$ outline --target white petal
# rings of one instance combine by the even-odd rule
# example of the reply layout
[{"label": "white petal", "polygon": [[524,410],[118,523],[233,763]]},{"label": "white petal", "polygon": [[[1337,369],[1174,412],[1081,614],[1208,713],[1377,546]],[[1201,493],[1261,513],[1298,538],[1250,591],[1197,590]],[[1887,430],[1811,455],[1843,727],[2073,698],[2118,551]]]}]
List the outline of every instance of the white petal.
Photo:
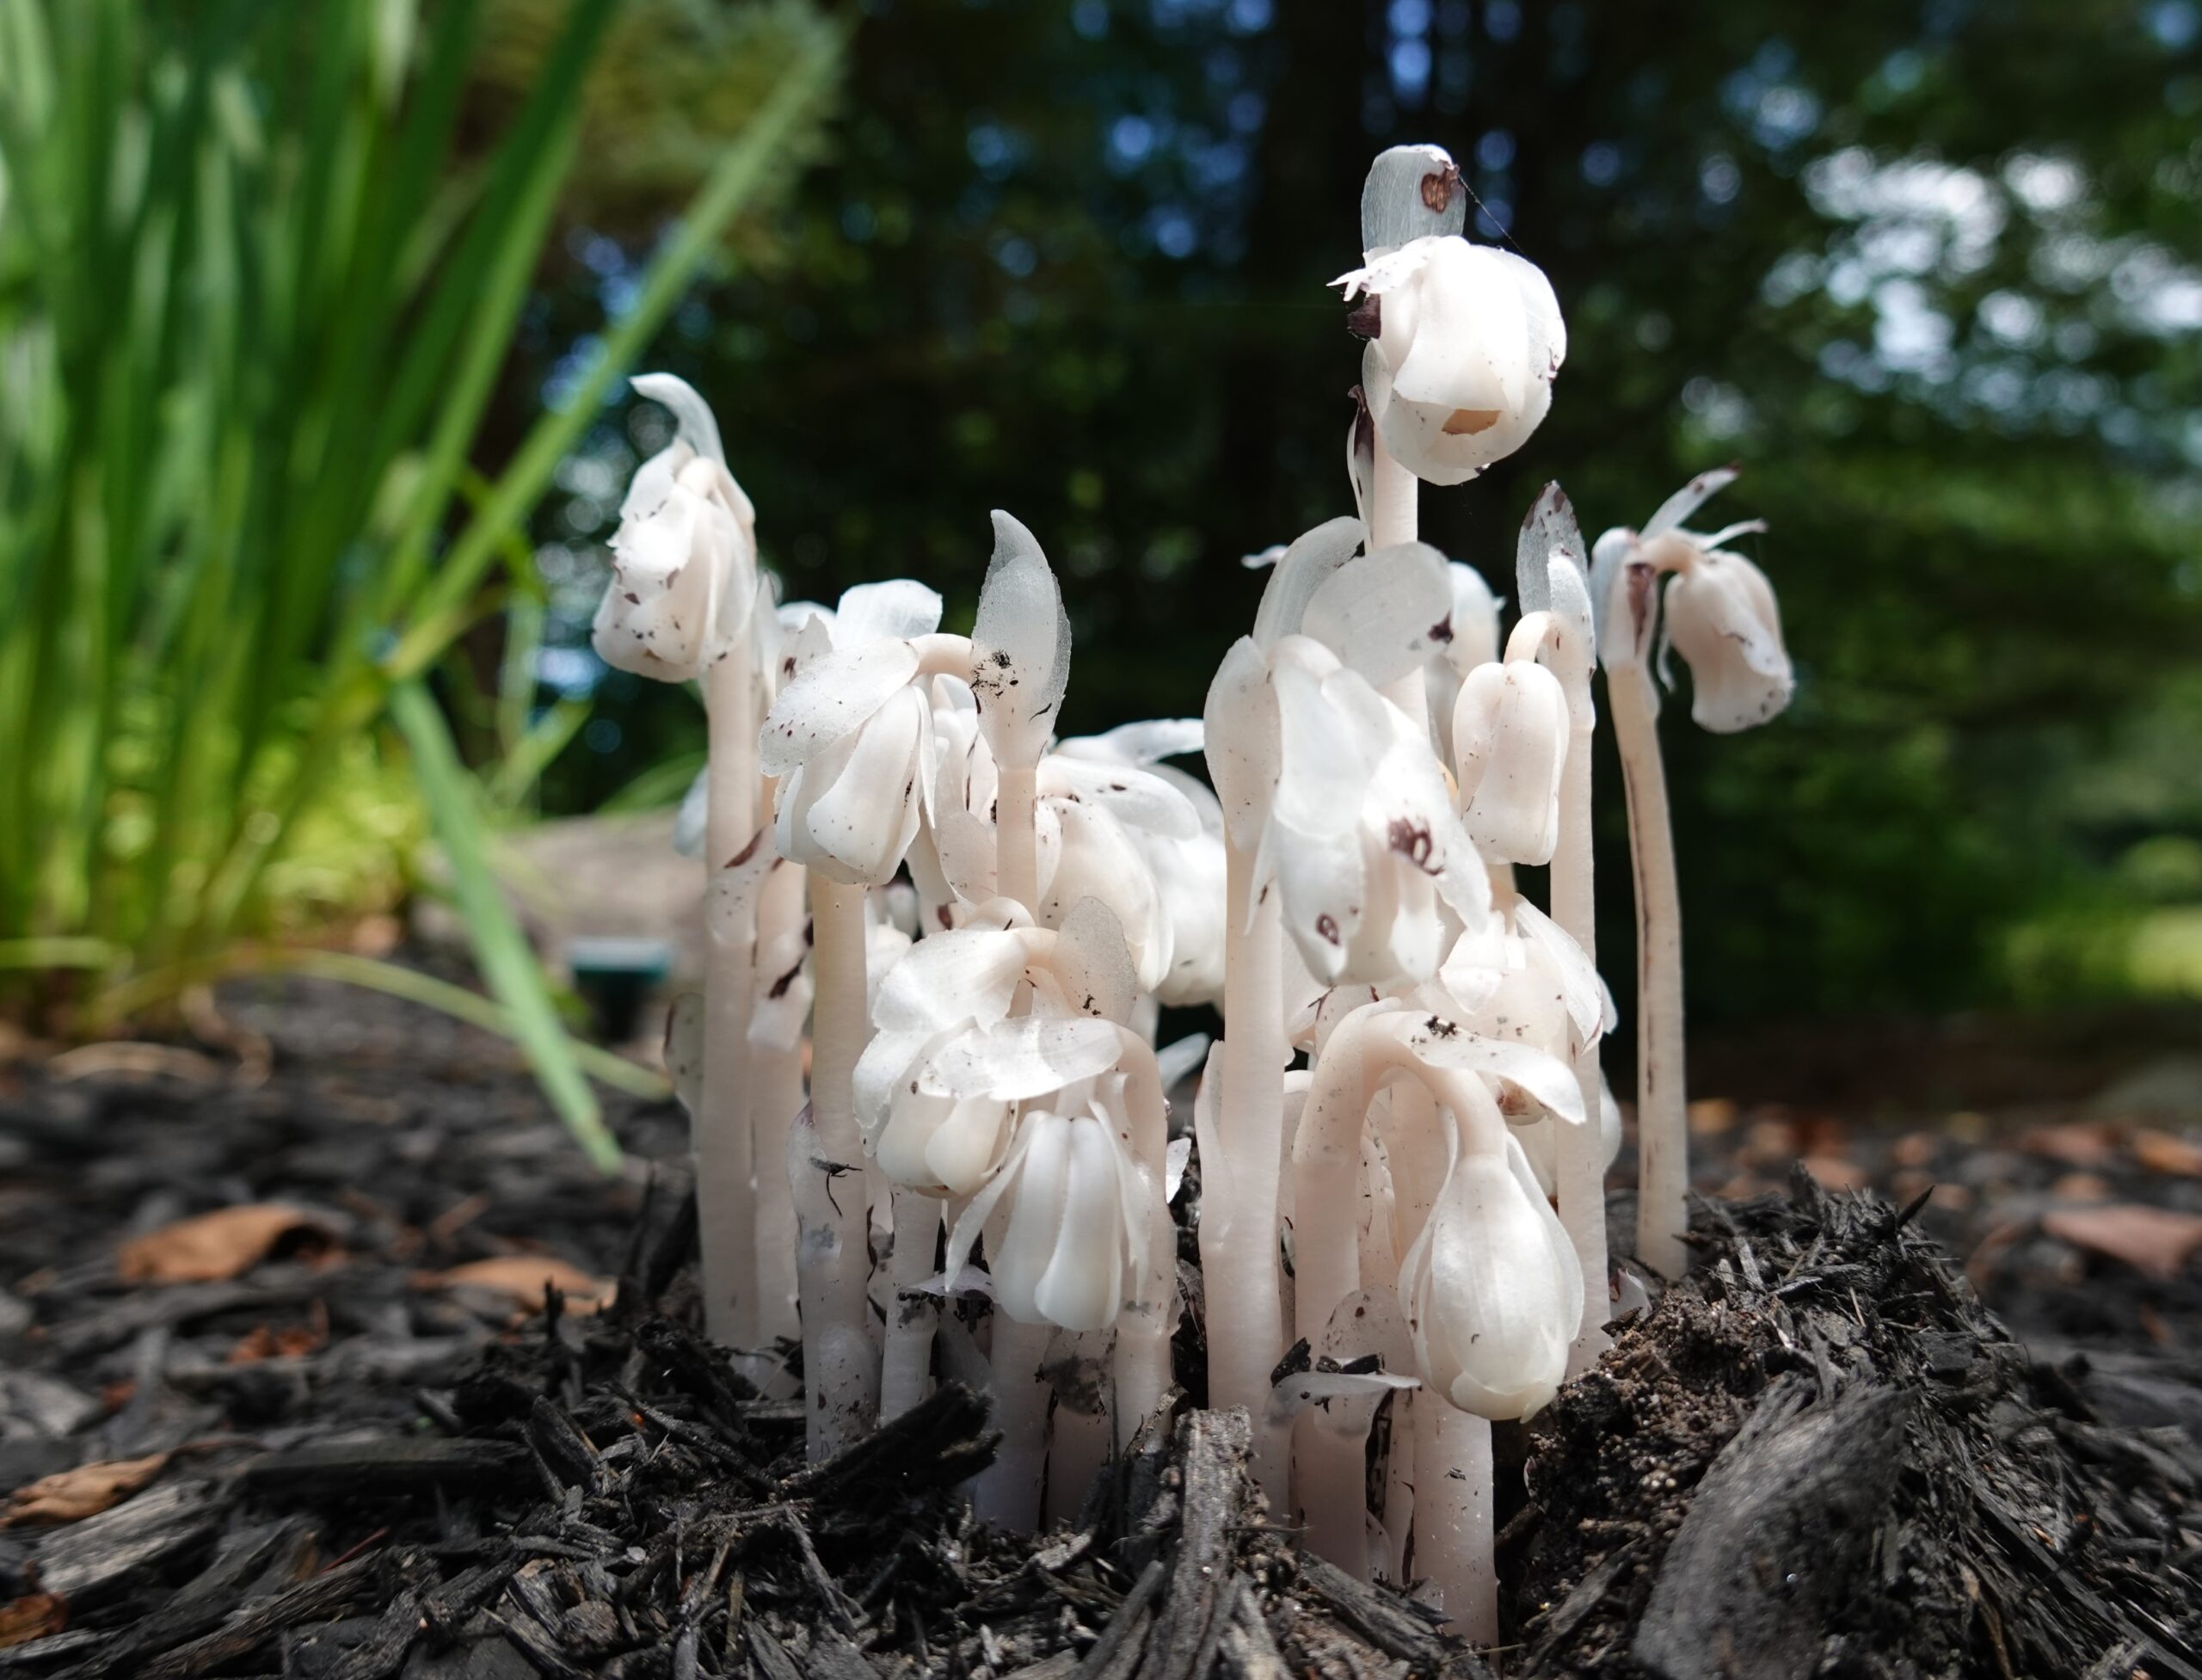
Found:
[{"label": "white petal", "polygon": [[1418,1027],[1410,1040],[1416,1054],[1431,1066],[1475,1073],[1516,1088],[1541,1108],[1566,1124],[1584,1123],[1584,1113],[1580,1085],[1570,1064],[1551,1053],[1529,1044],[1475,1036],[1464,1030],[1436,1030]]},{"label": "white petal", "polygon": [[1140,766],[1151,764],[1167,758],[1201,753],[1205,732],[1200,718],[1172,718],[1129,722],[1096,736],[1073,738],[1060,742],[1055,751],[1064,755]]},{"label": "white petal", "polygon": [[1449,563],[1448,575],[1452,594],[1451,637],[1444,650],[1447,661],[1462,675],[1477,666],[1498,659],[1500,645],[1499,617],[1500,603],[1480,573],[1467,563]]},{"label": "white petal", "polygon": [[1392,735],[1390,710],[1363,678],[1339,668],[1334,655],[1307,637],[1294,637],[1280,646],[1273,675],[1280,722],[1281,763],[1274,809],[1277,822],[1301,834],[1338,834],[1350,831],[1359,821],[1361,804],[1379,755],[1388,749]]},{"label": "white petal", "polygon": [[921,1090],[961,1098],[988,1095],[1006,1101],[1021,1101],[1055,1092],[1079,1080],[1092,1078],[1114,1066],[1121,1049],[1120,1029],[1113,1023],[1086,1018],[1053,1019],[1026,1017],[997,1024],[985,1032],[968,1031],[930,1057],[920,1075]]},{"label": "white petal", "polygon": [[1380,1402],[1393,1393],[1421,1388],[1421,1381],[1411,1375],[1387,1371],[1348,1372],[1310,1369],[1280,1378],[1273,1388],[1267,1407],[1267,1420],[1274,1426],[1283,1426],[1305,1411],[1318,1410],[1329,1429],[1353,1436],[1366,1434]]},{"label": "white petal", "polygon": [[993,513],[996,545],[982,586],[973,638],[972,686],[980,705],[981,727],[999,760],[1024,765],[1036,764],[1052,732],[1067,683],[1072,638],[1058,582],[1033,533],[1004,511]]},{"label": "white petal", "polygon": [[1294,541],[1271,571],[1257,612],[1252,637],[1258,647],[1266,653],[1284,636],[1298,633],[1307,602],[1322,582],[1352,557],[1363,540],[1366,532],[1360,519],[1340,516],[1313,528]]},{"label": "white petal", "polygon": [[1062,797],[1095,806],[1125,824],[1158,835],[1189,839],[1200,833],[1200,818],[1191,801],[1172,782],[1155,773],[1123,764],[1050,753],[1041,763],[1036,788],[1041,797]]},{"label": "white petal", "polygon": [[[905,688],[893,696],[853,736],[853,748],[826,785],[820,787],[804,815],[804,830],[812,846],[847,871],[852,879],[876,886],[892,877],[908,847],[918,822],[917,784],[930,724],[928,709],[916,691]],[[826,763],[821,760],[806,767],[805,783],[817,779]]]},{"label": "white petal", "polygon": [[803,659],[799,643],[797,674],[779,693],[760,731],[760,765],[765,775],[783,777],[858,728],[915,677],[920,663],[917,650],[906,641],[870,642],[811,661]]},{"label": "white petal", "polygon": [[1377,155],[1366,175],[1361,198],[1360,218],[1362,249],[1372,252],[1400,247],[1425,236],[1461,234],[1465,225],[1469,195],[1449,153],[1432,144],[1395,145]]},{"label": "white petal", "polygon": [[1254,851],[1271,808],[1281,771],[1280,719],[1264,653],[1251,637],[1241,637],[1227,651],[1208,692],[1204,716],[1206,762],[1233,841],[1243,852]]},{"label": "white petal", "polygon": [[1451,636],[1453,584],[1443,556],[1426,544],[1411,542],[1385,547],[1348,561],[1320,583],[1308,600],[1301,619],[1301,633],[1325,643],[1348,666],[1379,686],[1392,683],[1420,663]]},{"label": "white petal", "polygon": [[1692,717],[1701,727],[1716,733],[1733,733],[1764,722],[1786,707],[1794,686],[1792,668],[1781,639],[1779,612],[1770,585],[1758,568],[1741,556],[1713,552],[1669,584],[1665,622],[1674,646],[1690,665],[1693,682]]},{"label": "white petal", "polygon": [[1059,931],[1053,966],[1070,1007],[1079,1013],[1122,1025],[1129,1020],[1141,988],[1122,921],[1103,900],[1090,895],[1079,898],[1057,924]]},{"label": "white petal", "polygon": [[1504,252],[1460,239],[1434,241],[1430,258],[1408,289],[1415,305],[1407,335],[1393,331],[1393,319],[1403,314],[1387,294],[1381,342],[1392,367],[1395,399],[1445,409],[1449,434],[1473,435],[1526,402],[1530,385],[1546,375],[1530,359],[1531,329],[1522,287]]},{"label": "white petal", "polygon": [[1071,1162],[1071,1121],[1044,1111],[1027,1114],[1018,1128],[1018,1156],[1013,1175],[1006,1166],[987,1187],[1004,1186],[1006,1214],[998,1240],[990,1232],[988,1263],[999,1308],[1020,1323],[1048,1322],[1036,1300],[1037,1290],[1061,1238]]},{"label": "white petal", "polygon": [[1194,1139],[1189,1135],[1171,1141],[1166,1147],[1166,1201],[1174,1203],[1182,1187],[1186,1168],[1190,1161]]},{"label": "white petal", "polygon": [[1024,944],[1014,935],[991,929],[969,928],[935,934],[920,941],[884,980],[876,1003],[877,1023],[882,1031],[918,1031],[930,1034],[968,1019],[985,1025],[1006,1018],[1024,966]]},{"label": "white petal", "polygon": [[1561,984],[1565,1007],[1575,1031],[1577,1045],[1586,1047],[1590,1042],[1617,1025],[1617,1014],[1608,990],[1578,942],[1542,912],[1524,900],[1517,900],[1513,908],[1513,925],[1517,934],[1542,957]]},{"label": "white petal", "polygon": [[1034,1291],[1034,1304],[1046,1320],[1073,1331],[1097,1331],[1114,1321],[1123,1290],[1124,1217],[1115,1140],[1100,1121],[1083,1117],[1072,1122],[1061,1231],[1054,1252]]},{"label": "white petal", "polygon": [[1570,720],[1565,691],[1551,670],[1526,659],[1478,667],[1463,680],[1453,720],[1452,734],[1465,828],[1487,855],[1524,865],[1547,865],[1553,854],[1559,833],[1560,784],[1570,742]]},{"label": "white petal", "polygon": [[1664,501],[1646,522],[1640,532],[1640,540],[1647,542],[1680,526],[1709,498],[1734,482],[1739,475],[1738,467],[1729,465],[1701,473]]},{"label": "white petal", "polygon": [[686,380],[667,372],[654,372],[634,375],[629,382],[636,394],[665,406],[675,417],[677,437],[698,454],[723,465],[725,458],[717,422],[709,404]]},{"label": "white petal", "polygon": [[913,638],[932,633],[938,629],[944,606],[938,592],[913,580],[898,579],[854,586],[841,594],[835,612],[837,640],[840,646],[853,647],[869,640]]}]

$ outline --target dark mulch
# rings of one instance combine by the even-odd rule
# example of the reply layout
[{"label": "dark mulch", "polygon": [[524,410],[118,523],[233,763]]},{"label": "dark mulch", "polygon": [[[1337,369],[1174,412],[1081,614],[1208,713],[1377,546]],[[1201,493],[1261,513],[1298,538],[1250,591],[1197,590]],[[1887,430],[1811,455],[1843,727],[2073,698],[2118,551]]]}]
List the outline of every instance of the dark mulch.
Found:
[{"label": "dark mulch", "polygon": [[[580,1164],[501,1046],[410,1010],[311,988],[237,1012],[277,1038],[274,1075],[255,1089],[122,1074],[64,1081],[30,1064],[0,1072],[0,1492],[85,1463],[169,1455],[144,1488],[80,1522],[0,1529],[0,1674],[394,1676],[1110,1677],[1479,1675],[1484,1670],[1407,1601],[1301,1556],[1245,1483],[1243,1425],[1190,1407],[1155,1428],[1068,1530],[1020,1540],[976,1528],[955,1491],[990,1450],[982,1401],[954,1386],[839,1462],[803,1466],[799,1410],[748,1392],[695,1331],[686,1262],[693,1227],[677,1167],[607,1185]],[[1942,1249],[1877,1196],[1830,1196],[1804,1177],[1788,1192],[1707,1203],[1701,1269],[1618,1335],[1614,1354],[1510,1443],[1524,1474],[1501,1540],[1512,1672],[1560,1675],[2202,1677],[2202,1520],[2196,1505],[2202,1393],[2189,1355],[2132,1338],[2032,1355],[1984,1311]],[[320,1232],[231,1281],[133,1287],[116,1273],[117,1240],[211,1208],[270,1199],[308,1207]],[[527,1314],[430,1274],[538,1246],[621,1284],[609,1312]],[[614,1120],[639,1155],[672,1158],[681,1129],[669,1111],[630,1106]]]}]

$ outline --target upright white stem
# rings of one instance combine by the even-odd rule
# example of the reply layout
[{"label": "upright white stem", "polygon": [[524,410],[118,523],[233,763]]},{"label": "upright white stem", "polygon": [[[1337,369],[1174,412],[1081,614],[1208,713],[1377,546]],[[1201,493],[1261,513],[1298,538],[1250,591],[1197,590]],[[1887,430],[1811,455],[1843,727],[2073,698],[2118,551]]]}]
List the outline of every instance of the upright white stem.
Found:
[{"label": "upright white stem", "polygon": [[[784,1163],[789,1129],[805,1101],[802,1043],[798,1036],[784,1045],[753,1044],[751,1050],[756,1197],[754,1240],[758,1302],[758,1337],[760,1343],[799,1337],[797,1266],[797,1221]],[[807,915],[804,871],[784,860],[772,871],[759,902],[758,944],[784,951],[792,946]],[[755,982],[761,991],[787,979],[783,974],[759,974]]]},{"label": "upright white stem", "polygon": [[[870,1429],[877,1410],[879,1372],[868,1330],[868,1211],[862,1166],[864,1157],[853,1107],[853,1070],[867,1037],[865,890],[811,874],[815,987],[810,1111],[812,1127],[823,1165],[790,1161],[797,1172],[827,1181],[827,1233],[804,1234],[797,1265],[803,1285],[809,1451],[814,1462],[852,1443]],[[800,1215],[808,1187],[799,1176],[793,1184]]]},{"label": "upright white stem", "polygon": [[[739,916],[708,913],[702,1097],[692,1125],[707,1333],[714,1341],[744,1351],[760,1341],[760,1302],[754,1239],[756,1203],[752,1061],[749,1031],[754,1001],[756,926],[753,908],[746,904]],[[757,839],[757,708],[748,643],[745,637],[706,669],[704,677],[708,736],[706,871],[727,870]]]},{"label": "upright white stem", "polygon": [[1019,1323],[997,1307],[992,1317],[991,1369],[994,1425],[1002,1433],[995,1460],[970,1484],[974,1510],[980,1517],[1009,1531],[1030,1532],[1037,1526],[1046,1461],[1049,1388],[1041,1375],[1053,1326]]},{"label": "upright white stem", "polygon": [[1423,1392],[1413,1407],[1417,1431],[1416,1462],[1422,1470],[1414,1493],[1414,1568],[1427,1584],[1426,1597],[1445,1613],[1451,1632],[1480,1646],[1497,1643],[1498,1628],[1493,1515],[1493,1465],[1491,1425],[1485,1418],[1453,1407],[1438,1395]]},{"label": "upright white stem", "polygon": [[[1589,1369],[1611,1344],[1602,1327],[1610,1316],[1602,1130],[1595,1123],[1603,1103],[1596,1040],[1594,1037],[1574,1058],[1574,1069],[1590,1124],[1557,1128],[1558,1214],[1578,1258],[1584,1292],[1584,1314],[1570,1360],[1570,1377]],[[1550,872],[1552,920],[1579,945],[1587,963],[1596,968],[1596,938],[1591,812],[1591,729],[1586,725],[1572,729],[1563,771],[1558,844]]]},{"label": "upright white stem", "polygon": [[1094,1483],[1106,1471],[1115,1448],[1111,1398],[1112,1333],[1104,1331],[1081,1333],[1057,1332],[1049,1347],[1049,1368],[1054,1403],[1044,1517],[1049,1527],[1072,1525]]},{"label": "upright white stem", "polygon": [[1018,902],[1036,915],[1038,892],[1035,821],[1036,766],[1003,764],[999,766],[996,810],[997,840],[997,891]]},{"label": "upright white stem", "polygon": [[1668,797],[1657,726],[1658,701],[1650,671],[1641,662],[1608,668],[1608,694],[1626,787],[1634,878],[1639,952],[1637,1020],[1639,1185],[1637,1232],[1637,1257],[1670,1279],[1680,1277],[1687,1266],[1688,1252],[1681,1239],[1687,1228],[1688,1148],[1680,905]]},{"label": "upright white stem", "polygon": [[1382,1516],[1388,1548],[1388,1577],[1394,1585],[1404,1585],[1407,1579],[1408,1555],[1416,1505],[1418,1413],[1424,1405],[1443,1405],[1443,1397],[1433,1396],[1426,1401],[1418,1399],[1418,1391],[1399,1391],[1391,1400],[1391,1431]]},{"label": "upright white stem", "polygon": [[936,1273],[937,1244],[942,1220],[942,1203],[917,1191],[897,1185],[892,1188],[893,1234],[889,1268],[890,1286],[882,1368],[880,1415],[883,1420],[898,1416],[923,1400],[927,1388],[938,1314],[936,1301],[920,1288]]},{"label": "upright white stem", "polygon": [[1199,1247],[1211,1311],[1208,1317],[1209,1400],[1212,1407],[1246,1407],[1252,1425],[1252,1472],[1276,1513],[1286,1511],[1289,1448],[1283,1431],[1267,1422],[1271,1375],[1284,1351],[1278,1234],[1278,1194],[1283,1122],[1282,1077],[1289,1057],[1282,1005],[1282,926],[1278,901],[1272,890],[1256,902],[1252,888],[1254,857],[1227,841],[1226,1031],[1219,1059],[1221,1086],[1216,1123],[1218,1160],[1202,1161]]},{"label": "upright white stem", "polygon": [[[1375,434],[1369,500],[1367,549],[1370,551],[1418,539],[1418,477],[1391,456],[1380,433]],[[1429,719],[1427,681],[1418,666],[1382,690],[1386,697],[1426,729]]]}]

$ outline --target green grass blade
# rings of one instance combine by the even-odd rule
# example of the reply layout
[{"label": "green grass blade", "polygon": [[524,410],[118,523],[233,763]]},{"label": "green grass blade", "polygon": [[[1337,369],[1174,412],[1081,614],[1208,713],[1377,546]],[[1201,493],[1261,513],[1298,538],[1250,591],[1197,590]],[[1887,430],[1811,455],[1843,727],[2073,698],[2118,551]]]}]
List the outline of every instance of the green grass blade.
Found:
[{"label": "green grass blade", "polygon": [[421,791],[452,871],[454,894],[466,922],[485,982],[511,1015],[512,1031],[527,1055],[548,1098],[594,1162],[606,1172],[617,1172],[621,1158],[618,1146],[603,1123],[600,1110],[582,1074],[557,1013],[543,971],[490,868],[470,779],[460,765],[442,717],[425,686],[408,682],[391,690],[390,711],[412,751]]}]

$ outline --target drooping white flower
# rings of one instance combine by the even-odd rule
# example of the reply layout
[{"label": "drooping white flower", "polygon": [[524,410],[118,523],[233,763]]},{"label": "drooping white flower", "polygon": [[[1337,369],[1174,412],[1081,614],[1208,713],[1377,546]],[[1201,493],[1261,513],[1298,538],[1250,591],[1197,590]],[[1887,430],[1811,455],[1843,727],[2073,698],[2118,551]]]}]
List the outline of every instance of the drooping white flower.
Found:
[{"label": "drooping white flower", "polygon": [[1765,722],[1785,708],[1793,690],[1793,672],[1784,644],[1777,602],[1770,584],[1758,566],[1720,545],[1737,535],[1764,529],[1761,521],[1744,521],[1707,534],[1689,532],[1681,522],[1738,477],[1736,468],[1724,468],[1701,475],[1663,504],[1639,533],[1619,527],[1602,535],[1594,551],[1594,594],[1599,614],[1599,654],[1608,668],[1642,663],[1650,658],[1659,615],[1659,579],[1671,575],[1665,594],[1664,637],[1689,664],[1693,683],[1692,718],[1715,734],[1736,732]]},{"label": "drooping white flower", "polygon": [[1572,1246],[1516,1140],[1509,1135],[1503,1154],[1466,1150],[1455,1160],[1430,1214],[1401,1267],[1401,1289],[1424,1379],[1459,1408],[1496,1420],[1531,1417],[1552,1398],[1563,1379],[1582,1309],[1583,1278]]},{"label": "drooping white flower", "polygon": [[1313,978],[1326,985],[1427,978],[1444,952],[1447,914],[1477,922],[1488,912],[1488,877],[1459,819],[1425,728],[1384,699],[1376,688],[1416,672],[1449,633],[1453,585],[1443,557],[1421,544],[1402,544],[1356,557],[1362,525],[1350,518],[1317,527],[1294,543],[1272,572],[1252,634],[1229,650],[1210,689],[1206,712],[1208,759],[1226,823],[1236,846],[1257,855],[1257,891],[1275,880],[1284,923]]},{"label": "drooping white flower", "polygon": [[600,657],[616,668],[665,681],[691,681],[734,646],[748,629],[758,594],[753,505],[727,470],[716,424],[706,404],[686,382],[666,373],[635,378],[636,391],[673,409],[678,427],[674,440],[639,468],[622,503],[619,526],[612,539],[613,573],[593,625],[592,643]]},{"label": "drooping white flower", "polygon": [[983,1231],[997,1308],[1021,1324],[1051,1324],[1073,1331],[1098,1330],[1115,1321],[1121,1304],[1132,1296],[1147,1261],[1149,1199],[1160,1192],[1135,1167],[1129,1146],[1129,1122],[1123,1117],[1120,1074],[1094,1081],[1078,1112],[1064,1113],[1053,1107],[1030,1108],[1019,1122],[1010,1158],[957,1218],[950,1237],[948,1271],[954,1276]]},{"label": "drooping white flower", "polygon": [[[1132,952],[1141,988],[1172,1007],[1215,1001],[1221,995],[1225,917],[1225,864],[1221,805],[1206,786],[1156,760],[1202,749],[1202,724],[1196,718],[1126,724],[1103,735],[1066,740],[1040,766],[1042,925],[1060,926],[1062,914],[1085,895],[1098,898],[1116,914]],[[1051,819],[1056,833],[1053,847],[1044,829]]]},{"label": "drooping white flower", "polygon": [[1465,920],[1479,921],[1489,913],[1488,877],[1458,816],[1426,735],[1319,643],[1295,636],[1278,643],[1272,676],[1277,710],[1280,773],[1265,843],[1281,897],[1283,922],[1314,977],[1332,985],[1427,978],[1442,960],[1449,931],[1441,904]]},{"label": "drooping white flower", "polygon": [[1570,717],[1566,694],[1558,677],[1531,659],[1485,664],[1471,671],[1461,686],[1452,723],[1455,764],[1467,831],[1486,855],[1518,864],[1541,865],[1550,862],[1559,837],[1561,781],[1570,741]]},{"label": "drooping white flower", "polygon": [[856,587],[845,593],[833,613],[810,609],[787,655],[794,673],[774,702],[760,732],[760,765],[766,774],[780,777],[775,834],[782,854],[838,882],[883,885],[902,863],[931,797],[932,711],[920,682],[926,656],[920,643],[932,640],[942,607],[937,593],[903,580]]},{"label": "drooping white flower", "polygon": [[1348,301],[1366,295],[1375,317],[1362,369],[1362,391],[1373,425],[1394,458],[1428,483],[1461,483],[1519,448],[1550,409],[1552,383],[1565,358],[1565,329],[1549,281],[1534,264],[1498,247],[1476,245],[1456,234],[1421,237],[1338,279]]}]

